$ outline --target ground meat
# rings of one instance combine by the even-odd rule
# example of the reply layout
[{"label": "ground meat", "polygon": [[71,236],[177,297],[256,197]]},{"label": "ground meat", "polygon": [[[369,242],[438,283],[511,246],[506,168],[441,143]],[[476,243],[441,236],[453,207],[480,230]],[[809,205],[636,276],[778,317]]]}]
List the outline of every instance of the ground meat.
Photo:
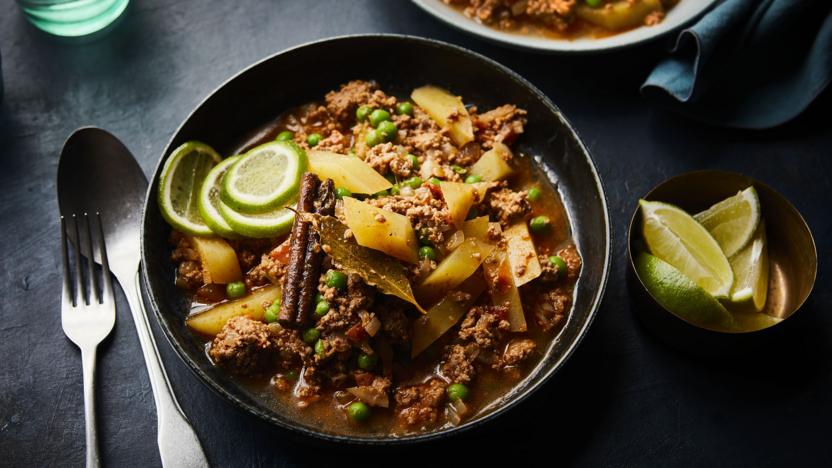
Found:
[{"label": "ground meat", "polygon": [[268,324],[268,326],[278,353],[277,358],[282,369],[290,369],[298,366],[303,363],[312,363],[313,348],[302,340],[299,331],[285,328],[276,323]]},{"label": "ground meat", "polygon": [[548,25],[562,31],[568,27],[571,21],[576,0],[442,0],[448,4],[464,5],[463,13],[468,17],[487,24],[496,24],[505,29],[515,29],[518,23],[514,18],[525,18]]},{"label": "ground meat", "polygon": [[475,344],[470,344],[466,345],[460,344],[454,344],[447,347],[440,368],[442,375],[453,382],[466,384],[473,380],[476,373],[474,362],[479,354],[479,347]]},{"label": "ground meat", "polygon": [[462,340],[476,343],[480,348],[487,349],[491,349],[495,348],[505,332],[510,329],[510,323],[506,319],[508,315],[508,308],[504,306],[478,306],[472,308],[466,315],[461,324],[458,336]]},{"label": "ground meat", "polygon": [[326,286],[322,275],[319,285],[319,291],[330,304],[330,310],[318,321],[317,326],[324,334],[335,331],[341,331],[360,323],[359,311],[371,309],[375,298],[375,289],[366,285],[358,275],[352,274],[348,276],[347,287],[345,291],[340,291],[335,288]]},{"label": "ground meat", "polygon": [[277,346],[273,338],[268,325],[251,319],[246,316],[238,316],[230,319],[213,341],[209,350],[209,355],[215,364],[235,374],[250,376],[259,374],[268,370],[274,365]]},{"label": "ground meat", "polygon": [[314,149],[320,151],[327,151],[342,154],[347,154],[351,146],[351,138],[337,130],[333,130],[316,145]]},{"label": "ground meat", "polygon": [[302,106],[296,118],[298,124],[290,128],[295,132],[294,141],[306,150],[311,149],[307,141],[309,135],[316,132],[326,139],[333,131],[341,129],[337,120],[328,112],[326,107],[313,104]]},{"label": "ground meat", "polygon": [[436,422],[439,415],[439,409],[444,400],[446,383],[439,379],[434,378],[427,382],[422,384],[400,387],[396,390],[395,397],[397,416],[400,422],[407,426],[426,426]]},{"label": "ground meat", "polygon": [[527,198],[527,191],[516,191],[506,188],[502,188],[489,193],[486,198],[485,203],[489,212],[503,227],[507,227],[515,220],[525,215],[531,211],[531,205]]},{"label": "ground meat", "polygon": [[569,282],[573,282],[577,280],[582,266],[582,261],[575,245],[572,244],[556,253],[562,258],[563,258],[567,265],[567,274],[566,276]]},{"label": "ground meat", "polygon": [[531,356],[536,349],[536,345],[533,340],[526,338],[518,338],[510,341],[506,347],[501,357],[498,361],[498,367],[503,368],[509,366],[516,366]]},{"label": "ground meat", "polygon": [[391,296],[385,296],[375,309],[377,315],[382,324],[382,330],[390,340],[392,344],[404,345],[410,342],[410,321],[405,312],[405,308],[409,306],[399,299]]},{"label": "ground meat", "polygon": [[171,232],[170,238],[170,242],[174,247],[171,256],[172,261],[176,262],[189,261],[194,261],[199,262],[200,258],[198,253],[191,245],[186,235],[175,230]]},{"label": "ground meat", "polygon": [[267,253],[262,255],[260,263],[246,273],[246,282],[248,287],[269,284],[282,284],[283,277],[285,276],[288,263],[289,245],[288,239]]},{"label": "ground meat", "polygon": [[564,286],[558,286],[553,288],[545,283],[540,284],[530,284],[528,288],[524,288],[524,307],[527,311],[531,311],[537,324],[545,331],[549,331],[561,325],[567,314],[570,308],[572,299],[571,289]]},{"label": "ground meat", "polygon": [[448,134],[447,130],[441,128],[423,111],[415,106],[413,116],[394,116],[393,120],[399,130],[398,142],[409,151],[422,156],[423,161],[429,159],[441,163],[447,163],[457,151]]},{"label": "ground meat", "polygon": [[262,256],[274,247],[276,243],[274,239],[251,239],[247,238],[238,240],[228,240],[229,244],[236,252],[242,271],[247,271],[256,266],[260,261]]},{"label": "ground meat", "polygon": [[507,104],[496,108],[482,114],[472,114],[472,122],[474,126],[476,139],[484,148],[491,148],[495,142],[499,142],[509,145],[524,131],[524,126],[526,122],[526,111],[518,108],[516,106]]},{"label": "ground meat", "polygon": [[343,85],[336,91],[331,91],[325,96],[326,108],[331,115],[337,120],[343,124],[347,125],[351,122],[355,122],[355,111],[361,105],[367,105],[374,108],[385,108],[390,109],[396,105],[396,98],[388,95],[379,90],[376,82],[356,80]]},{"label": "ground meat", "polygon": [[179,287],[189,290],[195,290],[204,285],[204,277],[201,265],[199,261],[184,260],[177,266],[176,283]]},{"label": "ground meat", "polygon": [[390,172],[400,177],[410,177],[412,173],[413,167],[410,161],[405,158],[399,147],[388,142],[376,145],[368,149],[365,154],[365,162],[382,175],[384,175]]},{"label": "ground meat", "polygon": [[644,25],[648,26],[652,26],[658,24],[663,20],[665,16],[665,12],[660,10],[655,10],[657,11],[653,11],[646,16],[644,20]]},{"label": "ground meat", "polygon": [[420,187],[415,192],[414,196],[391,196],[368,200],[371,205],[407,216],[418,236],[428,240],[435,245],[441,245],[444,241],[446,232],[453,229],[446,204],[442,199],[436,198],[431,190],[425,187]]}]

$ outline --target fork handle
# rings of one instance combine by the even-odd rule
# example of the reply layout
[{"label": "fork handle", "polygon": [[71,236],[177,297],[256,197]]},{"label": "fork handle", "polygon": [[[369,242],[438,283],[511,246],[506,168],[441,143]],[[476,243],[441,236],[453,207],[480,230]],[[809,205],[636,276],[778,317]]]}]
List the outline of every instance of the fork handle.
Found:
[{"label": "fork handle", "polygon": [[148,372],[157,411],[157,421],[158,443],[163,467],[209,467],[208,461],[197,436],[176,400],[160,358],[158,350],[140,294],[138,270],[130,281],[120,281],[128,301],[135,324]]},{"label": "fork handle", "polygon": [[86,468],[98,468],[100,464],[97,435],[96,424],[95,397],[94,399],[96,352],[96,347],[92,346],[82,350],[82,361],[84,393],[85,423],[86,459]]}]

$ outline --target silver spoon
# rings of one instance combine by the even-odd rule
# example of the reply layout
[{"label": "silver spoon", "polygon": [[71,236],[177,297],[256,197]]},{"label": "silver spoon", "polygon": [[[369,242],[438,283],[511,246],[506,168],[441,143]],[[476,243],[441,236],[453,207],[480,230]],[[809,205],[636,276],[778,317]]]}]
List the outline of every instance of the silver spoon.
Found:
[{"label": "silver spoon", "polygon": [[[208,462],[197,437],[175,398],[160,357],[140,295],[138,270],[140,261],[140,230],[142,209],[147,190],[147,181],[143,172],[130,152],[115,136],[99,128],[87,127],[76,130],[66,141],[60,157],[57,182],[59,207],[62,214],[100,212],[107,241],[110,268],[126,295],[134,321],[147,368],[157,411],[158,444],[163,467],[208,467]],[[83,255],[89,255],[90,250],[82,238],[81,249]],[[93,252],[95,261],[100,263],[98,252]]]}]

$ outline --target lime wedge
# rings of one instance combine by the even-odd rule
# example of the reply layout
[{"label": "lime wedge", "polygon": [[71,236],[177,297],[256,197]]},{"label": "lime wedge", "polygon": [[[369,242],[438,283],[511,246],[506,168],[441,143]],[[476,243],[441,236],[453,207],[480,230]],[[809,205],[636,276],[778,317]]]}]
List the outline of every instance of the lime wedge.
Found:
[{"label": "lime wedge", "polygon": [[756,312],[762,311],[766,303],[769,281],[769,265],[764,222],[761,221],[754,233],[750,243],[729,259],[735,278],[735,282],[731,292],[730,299],[739,310],[752,310]]},{"label": "lime wedge", "polygon": [[639,200],[643,217],[643,233],[644,239],[651,253],[680,271],[713,296],[717,298],[727,298],[733,283],[733,274],[729,263],[718,244],[705,228],[686,212],[670,204]]},{"label": "lime wedge", "polygon": [[751,186],[733,196],[726,199],[695,215],[694,218],[707,229],[721,247],[727,258],[733,256],[749,243],[760,222],[761,213],[760,202],[755,189]]},{"label": "lime wedge", "polygon": [[[249,214],[238,212],[221,201],[217,206],[219,212],[228,225],[232,228],[234,232],[240,235],[253,238],[271,238],[278,237],[288,232],[292,225],[294,218],[294,212],[286,207],[278,208],[270,212],[255,214]],[[296,200],[289,203],[294,204]]]},{"label": "lime wedge", "polygon": [[220,194],[222,202],[236,211],[243,213],[259,213],[270,212],[280,207],[297,193],[301,177],[307,166],[307,157],[302,148],[290,141],[272,141],[254,148],[248,152],[229,168],[222,180],[222,190]]},{"label": "lime wedge", "polygon": [[649,292],[663,307],[690,322],[707,328],[724,330],[730,328],[732,321],[732,316],[719,301],[681,272],[669,264],[654,256],[646,253],[640,253],[636,259],[636,270],[639,277]]},{"label": "lime wedge", "polygon": [[234,238],[239,237],[221,215],[219,211],[221,183],[223,177],[230,166],[240,159],[241,156],[232,156],[224,160],[213,168],[207,175],[199,192],[198,203],[198,207],[199,213],[205,223],[215,234],[228,238]]},{"label": "lime wedge", "polygon": [[162,170],[159,184],[158,201],[161,213],[165,220],[175,228],[188,234],[200,236],[209,236],[213,233],[203,220],[198,210],[198,195],[206,176],[214,166],[223,160],[209,145],[195,141],[191,141],[181,145],[170,154]]}]

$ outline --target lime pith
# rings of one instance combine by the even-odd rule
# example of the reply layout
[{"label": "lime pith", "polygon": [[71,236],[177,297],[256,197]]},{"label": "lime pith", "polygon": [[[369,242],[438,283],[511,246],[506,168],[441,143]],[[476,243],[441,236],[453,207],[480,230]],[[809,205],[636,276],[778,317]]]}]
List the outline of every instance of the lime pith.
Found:
[{"label": "lime pith", "polygon": [[199,212],[203,220],[214,233],[223,237],[230,238],[239,237],[222,216],[219,211],[221,183],[222,178],[230,166],[238,160],[241,156],[232,156],[224,160],[210,171],[206,177],[199,192],[198,205]]},{"label": "lime pith", "polygon": [[206,176],[216,164],[220,163],[222,159],[211,147],[203,143],[195,141],[191,141],[183,144],[174,150],[168,158],[162,170],[159,184],[158,201],[161,212],[166,221],[177,229],[188,234],[200,236],[209,236],[214,233],[203,220],[198,210],[198,196]]}]

